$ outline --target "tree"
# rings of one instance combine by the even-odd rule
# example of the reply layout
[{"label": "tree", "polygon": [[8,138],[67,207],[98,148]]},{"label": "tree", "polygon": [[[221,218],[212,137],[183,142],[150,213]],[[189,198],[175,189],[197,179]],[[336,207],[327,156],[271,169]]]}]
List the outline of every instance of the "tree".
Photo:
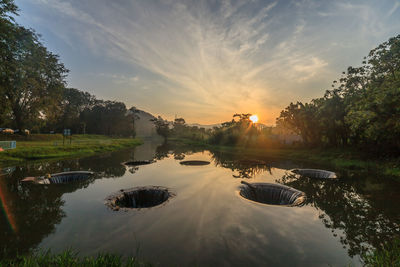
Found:
[{"label": "tree", "polygon": [[[66,81],[64,81],[67,71],[63,64],[59,62],[58,56],[51,53],[40,43],[38,35],[31,30],[13,23],[9,20],[5,19],[3,14],[1,18],[1,38],[0,42],[2,46],[0,58],[0,92],[4,97],[3,102],[10,108],[15,127],[21,129],[31,126],[40,118],[44,118],[61,97],[61,93]],[[3,1],[1,6],[3,11],[8,5],[14,11],[11,1]],[[7,33],[3,32],[6,27]]]},{"label": "tree", "polygon": [[132,123],[133,132],[133,136],[137,136],[136,135],[135,120],[136,121],[140,119],[140,116],[138,115],[140,112],[141,111],[137,109],[137,108],[133,106],[133,107],[130,108],[129,111],[130,112],[129,115],[131,117]]},{"label": "tree", "polygon": [[53,130],[60,131],[66,128],[71,129],[73,133],[85,132],[83,128],[84,123],[80,121],[80,116],[82,112],[86,109],[91,109],[96,102],[96,100],[94,96],[86,92],[84,92],[74,88],[64,88],[62,94],[62,99],[58,105],[59,109],[58,115],[55,120],[57,120],[53,126]]},{"label": "tree", "polygon": [[83,111],[80,116],[81,121],[85,123],[88,133],[97,134],[111,135],[126,136],[133,136],[133,130],[132,121],[126,108],[125,104],[121,102],[96,100],[96,102],[92,108],[88,108]]},{"label": "tree", "polygon": [[364,68],[368,70],[367,74],[368,82],[358,93],[358,97],[354,99],[349,105],[347,114],[345,119],[350,126],[351,131],[353,135],[353,139],[357,139],[361,144],[381,153],[398,153],[400,150],[400,107],[398,103],[400,103],[400,35],[390,39],[371,51],[366,59]]},{"label": "tree", "polygon": [[282,111],[279,118],[277,118],[277,126],[287,128],[300,135],[306,145],[313,145],[317,144],[321,142],[321,128],[317,116],[318,107],[315,102],[309,103],[304,103],[298,102],[295,104],[292,103]]},{"label": "tree", "polygon": [[14,21],[14,19],[10,13],[16,15],[18,15],[18,7],[15,5],[14,0],[0,0],[0,18],[1,20]]},{"label": "tree", "polygon": [[164,141],[166,141],[168,137],[169,137],[171,132],[169,128],[169,124],[168,121],[164,120],[161,116],[158,116],[158,118],[155,118],[151,120],[154,124],[156,128],[157,133],[161,136],[164,137]]},{"label": "tree", "polygon": [[349,144],[384,154],[399,154],[400,148],[400,34],[381,44],[376,48],[371,50],[368,56],[364,58],[363,65],[359,67],[348,67],[347,72],[343,72],[339,82],[334,81],[331,90],[327,90],[323,98],[313,99],[310,103],[304,104],[300,102],[292,103],[282,112],[277,120],[277,125],[286,127],[301,135],[306,144],[312,144],[336,146]]}]

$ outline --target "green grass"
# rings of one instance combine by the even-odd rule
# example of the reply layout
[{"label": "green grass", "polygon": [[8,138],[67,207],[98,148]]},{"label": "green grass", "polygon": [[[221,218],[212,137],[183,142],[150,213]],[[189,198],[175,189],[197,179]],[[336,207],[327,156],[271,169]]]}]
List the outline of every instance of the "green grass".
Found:
[{"label": "green grass", "polygon": [[365,266],[369,266],[373,267],[377,266],[382,267],[396,267],[400,266],[400,240],[395,240],[395,241],[388,243],[387,243],[381,248],[375,250],[366,254],[362,256]]},{"label": "green grass", "polygon": [[311,162],[333,167],[336,169],[353,169],[366,170],[370,169],[381,173],[395,180],[400,181],[400,158],[394,158],[384,159],[361,153],[361,152],[349,149],[319,149],[297,148],[286,147],[280,148],[270,148],[266,149],[258,148],[249,148],[233,146],[226,146],[210,145],[204,142],[171,138],[168,141],[178,145],[187,145],[203,147],[212,150],[223,151],[229,153],[233,153],[247,157],[255,157],[272,158],[294,160],[302,162]]},{"label": "green grass", "polygon": [[63,140],[61,134],[57,139],[57,135],[47,135],[48,139],[45,139],[46,135],[33,136],[31,141],[17,141],[17,148],[0,152],[0,165],[4,165],[28,160],[32,160],[83,156],[104,152],[117,150],[123,148],[136,146],[141,144],[140,139],[126,138],[114,138],[96,135],[75,135],[71,140],[65,140],[65,144],[63,146]]},{"label": "green grass", "polygon": [[59,266],[64,266],[73,267],[77,266],[94,267],[99,267],[106,266],[111,267],[128,266],[132,267],[145,266],[153,266],[150,264],[139,260],[135,257],[124,259],[119,255],[108,253],[104,253],[100,254],[95,257],[79,257],[77,253],[71,250],[67,250],[63,252],[58,254],[54,254],[49,251],[44,252],[40,252],[30,255],[23,256],[19,256],[13,259],[6,259],[0,260],[0,266],[17,266],[26,267]]}]

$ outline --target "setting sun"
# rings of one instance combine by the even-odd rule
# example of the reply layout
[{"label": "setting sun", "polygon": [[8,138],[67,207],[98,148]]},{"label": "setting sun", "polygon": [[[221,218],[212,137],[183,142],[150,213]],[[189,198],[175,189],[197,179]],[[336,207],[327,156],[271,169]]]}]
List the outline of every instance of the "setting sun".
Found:
[{"label": "setting sun", "polygon": [[257,123],[258,121],[259,120],[257,115],[253,115],[248,118],[254,123]]}]

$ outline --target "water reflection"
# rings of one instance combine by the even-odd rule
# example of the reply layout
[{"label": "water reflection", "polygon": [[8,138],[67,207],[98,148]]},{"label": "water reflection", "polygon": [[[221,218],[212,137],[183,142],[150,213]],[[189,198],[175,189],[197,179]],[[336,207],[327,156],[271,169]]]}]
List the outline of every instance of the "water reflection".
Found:
[{"label": "water reflection", "polygon": [[[318,258],[313,252],[321,250],[321,256],[331,255],[331,264],[346,262],[346,253],[351,256],[359,255],[371,246],[376,247],[385,241],[400,236],[400,208],[396,204],[400,199],[400,185],[389,180],[376,178],[379,174],[340,173],[341,179],[329,180],[319,180],[303,177],[299,178],[289,173],[281,177],[285,170],[299,167],[316,168],[321,166],[307,166],[286,161],[270,159],[246,159],[240,154],[212,151],[201,153],[204,149],[187,146],[176,147],[170,144],[146,143],[136,148],[80,159],[31,163],[16,167],[0,176],[0,194],[2,214],[0,214],[0,239],[7,241],[0,244],[0,257],[11,257],[46,244],[63,246],[63,242],[68,240],[84,252],[87,247],[93,248],[101,244],[104,249],[132,247],[132,233],[138,236],[140,242],[144,242],[145,253],[167,258],[175,254],[175,259],[190,262],[188,258],[193,257],[207,265],[217,262],[233,265],[239,259],[252,259],[248,264],[262,264],[264,259],[273,262],[274,258],[286,253],[292,258],[316,265],[313,261]],[[140,213],[133,212],[110,215],[102,202],[107,195],[120,189],[152,184],[173,188],[177,195],[170,204],[162,208]],[[251,178],[260,182],[277,182],[304,192],[307,196],[304,207],[293,209],[255,205],[235,196],[240,181],[231,177],[236,178]],[[48,186],[19,183],[26,176],[34,176],[72,170],[86,170],[96,172],[90,179],[71,184]],[[211,165],[189,168],[181,165],[176,161],[200,159],[211,161]],[[148,165],[130,168],[120,164],[130,160],[154,160],[158,161]],[[103,243],[113,238],[110,226],[122,236],[117,240],[111,241],[108,247]],[[88,236],[74,244],[72,234]],[[212,260],[221,259],[222,255],[231,261],[224,262]],[[81,204],[81,199],[89,199],[90,203]],[[274,255],[266,255],[265,250],[274,251]],[[326,248],[320,248],[321,243],[330,243]],[[82,220],[87,224],[82,230]],[[82,210],[77,211],[77,206],[82,206]],[[251,246],[251,251],[246,251],[246,247]],[[218,249],[220,255],[213,254]],[[164,243],[168,239],[168,248]],[[177,255],[181,252],[187,256]],[[179,234],[172,233],[175,229]],[[194,247],[193,251],[186,250]]]},{"label": "water reflection", "polygon": [[163,143],[156,148],[155,158],[159,160],[161,160],[165,158],[167,158],[172,155],[175,160],[183,160],[187,156],[197,152],[201,152],[205,150],[203,148],[195,147],[187,145],[180,145],[178,146],[173,144],[167,143]]},{"label": "water reflection", "polygon": [[304,177],[299,178],[292,174],[288,173],[276,182],[278,182],[293,187],[306,193],[307,197],[306,201],[306,205],[310,205],[317,209],[320,213],[319,218],[327,228],[331,229],[333,236],[338,237],[343,246],[348,249],[348,254],[351,256],[360,255],[372,247],[378,247],[386,241],[400,237],[400,219],[399,208],[397,204],[400,199],[399,190],[399,184],[387,179],[383,181],[373,177],[357,176],[352,178],[337,180],[320,180]]},{"label": "water reflection", "polygon": [[224,153],[220,151],[212,151],[212,157],[214,161],[216,166],[219,166],[225,168],[231,169],[234,173],[232,176],[235,178],[253,178],[258,175],[262,174],[263,172],[267,172],[271,174],[271,166],[267,162],[255,159],[251,160],[247,159],[246,160],[242,158],[238,155],[233,153]]},{"label": "water reflection", "polygon": [[[16,167],[10,168],[6,168],[3,174],[0,178],[0,205],[1,203],[0,226],[0,257],[12,257],[18,254],[23,254],[31,249],[36,247],[45,237],[54,232],[56,224],[59,224],[66,215],[63,209],[64,204],[63,195],[67,193],[71,193],[77,190],[86,188],[97,179],[122,177],[126,172],[127,168],[120,163],[135,157],[132,149],[97,156],[70,160],[31,163]],[[49,173],[54,173],[73,170],[89,170],[96,173],[87,179],[72,182],[67,184],[41,185],[20,182],[25,176],[40,176]]]}]

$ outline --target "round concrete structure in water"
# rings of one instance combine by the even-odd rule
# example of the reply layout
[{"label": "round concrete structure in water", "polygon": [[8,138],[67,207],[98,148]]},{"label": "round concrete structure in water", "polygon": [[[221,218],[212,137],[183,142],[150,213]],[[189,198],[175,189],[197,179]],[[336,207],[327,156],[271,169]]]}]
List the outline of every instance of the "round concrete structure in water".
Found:
[{"label": "round concrete structure in water", "polygon": [[293,188],[283,185],[279,184],[267,183],[249,183],[242,181],[243,186],[241,186],[239,194],[244,198],[253,201],[265,204],[273,205],[292,206],[300,206],[304,205],[306,198],[305,193]]},{"label": "round concrete structure in water", "polygon": [[121,208],[128,209],[132,209],[149,208],[160,205],[165,202],[175,194],[171,193],[168,188],[157,186],[148,186],[144,187],[137,187],[129,189],[122,189],[116,193],[111,195],[106,198],[106,205],[114,210],[118,210]]},{"label": "round concrete structure in water", "polygon": [[291,172],[299,175],[311,178],[326,179],[336,179],[337,177],[336,173],[329,171],[317,169],[292,169]]},{"label": "round concrete structure in water", "polygon": [[148,164],[154,163],[154,160],[133,160],[131,161],[127,161],[122,163],[123,165],[130,166],[149,165]]},{"label": "round concrete structure in water", "polygon": [[180,163],[181,165],[194,166],[199,166],[211,164],[210,163],[209,161],[195,160],[188,160],[186,161],[181,161]]}]

